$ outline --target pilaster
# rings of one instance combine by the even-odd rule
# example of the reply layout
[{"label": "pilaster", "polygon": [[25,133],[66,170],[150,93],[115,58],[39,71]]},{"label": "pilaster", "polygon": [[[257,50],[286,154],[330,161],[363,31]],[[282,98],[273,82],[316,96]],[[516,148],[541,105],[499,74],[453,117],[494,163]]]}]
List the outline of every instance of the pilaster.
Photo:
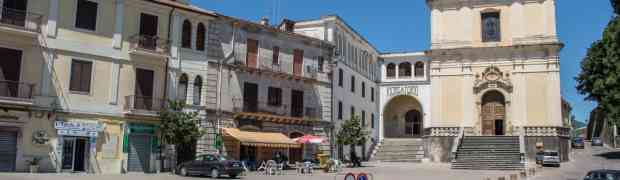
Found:
[{"label": "pilaster", "polygon": [[115,31],[113,37],[113,47],[119,50],[122,46],[123,38],[122,39],[124,20],[124,0],[116,0],[116,4],[115,21]]}]

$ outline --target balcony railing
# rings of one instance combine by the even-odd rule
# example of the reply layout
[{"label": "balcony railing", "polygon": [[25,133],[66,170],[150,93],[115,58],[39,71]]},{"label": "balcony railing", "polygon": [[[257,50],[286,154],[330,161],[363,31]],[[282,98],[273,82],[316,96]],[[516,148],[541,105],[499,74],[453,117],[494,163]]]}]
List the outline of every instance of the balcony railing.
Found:
[{"label": "balcony railing", "polygon": [[153,36],[143,35],[138,34],[130,37],[130,47],[132,51],[138,51],[156,54],[163,55],[167,55],[169,54],[170,42],[166,39],[161,38],[157,36]]},{"label": "balcony railing", "polygon": [[0,80],[0,96],[1,98],[22,99],[27,100],[31,100],[33,97],[34,84],[21,82],[12,81]]},{"label": "balcony railing", "polygon": [[134,113],[139,114],[145,114],[149,115],[156,114],[165,108],[166,101],[162,99],[158,98],[142,96],[138,96],[132,95],[130,96],[126,96],[125,99],[126,103],[124,108],[126,112]]},{"label": "balcony railing", "polygon": [[320,118],[320,113],[317,108],[301,107],[292,107],[290,104],[282,103],[278,105],[270,104],[268,102],[262,101],[248,102],[237,98],[233,100],[233,111],[236,113],[241,113],[245,112],[254,113],[261,113],[280,116],[285,116],[312,119]]},{"label": "balcony railing", "polygon": [[32,32],[41,33],[41,27],[42,15],[21,10],[14,9],[3,7],[2,6],[0,14],[0,25],[3,26]]}]

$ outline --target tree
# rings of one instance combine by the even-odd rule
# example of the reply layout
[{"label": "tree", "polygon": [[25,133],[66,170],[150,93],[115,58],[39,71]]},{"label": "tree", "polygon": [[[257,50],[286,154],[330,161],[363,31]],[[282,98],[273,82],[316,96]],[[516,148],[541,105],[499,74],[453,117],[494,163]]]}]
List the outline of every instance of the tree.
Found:
[{"label": "tree", "polygon": [[355,153],[355,146],[359,145],[363,145],[369,138],[369,132],[362,127],[359,116],[355,116],[350,119],[345,121],[341,126],[336,136],[336,143],[339,145],[350,145],[350,153]]},{"label": "tree", "polygon": [[[604,31],[602,39],[594,42],[588,50],[587,54],[581,63],[582,72],[576,77],[577,83],[577,89],[581,94],[586,95],[586,100],[596,101],[599,105],[599,108],[606,114],[606,118],[610,123],[615,124],[620,123],[620,19],[615,15]],[[616,10],[618,5],[618,0],[611,0]]]},{"label": "tree", "polygon": [[205,133],[200,127],[198,123],[199,121],[197,112],[184,112],[185,104],[183,101],[168,101],[168,108],[167,108],[160,112],[160,117],[162,121],[160,126],[163,140],[167,143],[175,145],[177,156],[177,163],[195,159],[194,158],[196,153],[195,148],[196,142],[198,138],[202,137]]}]

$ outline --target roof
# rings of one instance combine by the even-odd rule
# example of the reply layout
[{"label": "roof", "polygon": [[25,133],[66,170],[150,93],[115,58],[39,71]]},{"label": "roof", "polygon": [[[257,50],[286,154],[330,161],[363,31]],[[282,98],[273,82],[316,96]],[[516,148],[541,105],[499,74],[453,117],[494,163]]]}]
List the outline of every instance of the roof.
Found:
[{"label": "roof", "polygon": [[232,137],[239,141],[242,145],[251,146],[267,147],[286,148],[298,148],[301,146],[293,140],[289,138],[285,135],[281,133],[262,132],[258,132],[242,131],[236,128],[222,128],[227,136]]},{"label": "roof", "polygon": [[298,23],[310,23],[313,21],[321,20],[325,20],[329,18],[334,18],[342,24],[349,30],[355,34],[358,37],[372,48],[378,53],[380,54],[380,51],[371,43],[363,36],[345,21],[344,20],[344,19],[337,15],[325,15],[327,16],[322,16],[318,19],[311,19],[295,21]]},{"label": "roof", "polygon": [[200,14],[209,16],[216,17],[219,15],[213,11],[206,10],[198,7],[196,6],[186,4],[174,1],[168,0],[146,0],[148,1],[159,4],[167,6],[184,10],[189,11]]}]

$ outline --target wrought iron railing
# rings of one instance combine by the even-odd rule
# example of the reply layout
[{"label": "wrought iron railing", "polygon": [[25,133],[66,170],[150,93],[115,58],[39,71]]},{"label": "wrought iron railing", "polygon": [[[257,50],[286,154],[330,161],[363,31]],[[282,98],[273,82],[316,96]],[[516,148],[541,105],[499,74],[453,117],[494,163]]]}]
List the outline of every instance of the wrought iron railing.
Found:
[{"label": "wrought iron railing", "polygon": [[152,36],[137,34],[138,35],[131,36],[130,39],[130,46],[131,50],[138,51],[142,51],[159,54],[165,55],[169,55],[170,42],[166,39],[161,38],[157,36]]},{"label": "wrought iron railing", "polygon": [[318,119],[321,117],[320,113],[317,108],[303,107],[292,107],[290,104],[284,103],[277,104],[269,103],[266,101],[245,101],[239,98],[235,98],[232,100],[233,104],[233,112],[236,113],[248,112],[257,113],[262,113],[283,116],[297,117],[307,119]]},{"label": "wrought iron railing", "polygon": [[166,101],[162,99],[158,98],[151,97],[141,96],[130,95],[125,97],[126,102],[124,107],[126,111],[133,111],[137,110],[146,111],[154,111],[158,112],[164,109],[166,104]]},{"label": "wrought iron railing", "polygon": [[21,82],[2,80],[0,80],[0,97],[9,98],[28,99],[32,99],[33,97],[34,84]]},{"label": "wrought iron railing", "polygon": [[40,33],[41,31],[41,27],[42,15],[22,10],[15,9],[3,7],[2,6],[0,16],[0,25],[4,26],[18,29],[28,31]]}]

